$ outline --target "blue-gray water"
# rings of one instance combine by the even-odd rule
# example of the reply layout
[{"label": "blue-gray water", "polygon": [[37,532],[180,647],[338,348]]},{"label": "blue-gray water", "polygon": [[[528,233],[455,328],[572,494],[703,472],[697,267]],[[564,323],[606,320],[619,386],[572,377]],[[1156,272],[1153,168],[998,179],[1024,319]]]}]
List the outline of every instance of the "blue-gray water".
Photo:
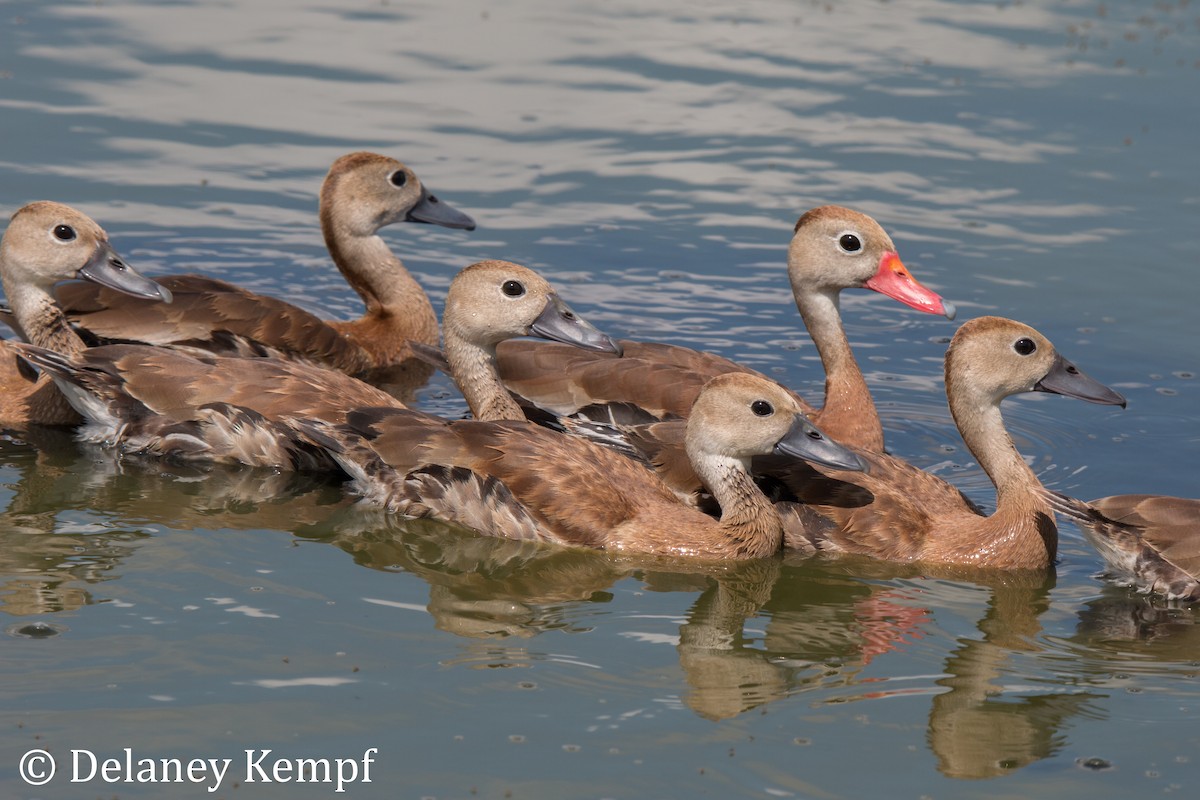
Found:
[{"label": "blue-gray water", "polygon": [[[1129,396],[1126,412],[1040,395],[1006,401],[1006,417],[1020,448],[1048,485],[1087,497],[1138,490],[1198,497],[1197,327],[1200,191],[1200,5],[1176,2],[559,2],[40,2],[0,0],[0,212],[41,197],[72,203],[101,221],[124,256],[147,273],[206,271],[348,318],[359,302],[327,261],[315,217],[319,181],[338,154],[368,148],[406,160],[435,192],[479,221],[475,233],[399,224],[384,235],[439,303],[453,272],[482,257],[510,258],[545,272],[575,307],[613,334],[697,345],[753,364],[818,398],[822,374],[791,301],[782,263],[792,224],[805,208],[834,201],[870,212],[891,232],[908,267],[959,306],[961,319],[994,312],[1034,324],[1083,369]],[[369,782],[349,782],[343,797],[525,798],[1194,796],[1200,783],[1200,639],[1193,609],[1164,609],[1096,579],[1100,560],[1066,524],[1055,577],[1031,585],[996,573],[936,575],[871,563],[761,563],[709,575],[681,565],[621,565],[600,554],[510,546],[433,525],[403,525],[357,509],[337,483],[124,463],[57,438],[7,437],[0,455],[0,794],[18,797],[337,797],[331,783],[263,782],[245,757],[353,759],[376,747]],[[954,433],[941,391],[941,356],[955,325],[858,291],[843,297],[847,326],[883,413],[891,449],[991,503],[991,488]],[[224,783],[165,784],[71,775],[129,749],[133,759],[233,758]],[[56,757],[59,772],[42,788],[24,784],[17,765],[34,748]],[[424,408],[458,414],[463,404],[442,380],[421,393]]]}]

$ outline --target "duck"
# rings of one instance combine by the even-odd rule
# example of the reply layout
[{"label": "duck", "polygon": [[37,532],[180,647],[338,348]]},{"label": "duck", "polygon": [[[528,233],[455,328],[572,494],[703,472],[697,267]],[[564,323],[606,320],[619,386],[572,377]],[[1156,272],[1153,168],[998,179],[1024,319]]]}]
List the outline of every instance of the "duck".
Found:
[{"label": "duck", "polygon": [[1114,582],[1143,594],[1155,595],[1186,604],[1200,601],[1200,499],[1150,494],[1125,494],[1084,501],[1047,489],[1046,495],[1057,511],[1075,522],[1102,557]]},{"label": "duck", "polygon": [[[999,402],[1012,394],[1036,391],[1061,394],[1100,404],[1125,406],[1124,397],[1089,377],[1056,352],[1049,340],[1028,325],[1000,317],[979,317],[962,325],[951,340],[943,368],[950,411],[967,446],[997,489],[997,510],[990,516],[952,484],[892,454],[846,445],[867,467],[860,472],[841,474],[801,462],[780,464],[765,456],[753,460],[751,470],[776,501],[775,508],[785,522],[785,550],[801,556],[855,554],[887,561],[1012,569],[1042,569],[1053,563],[1057,552],[1057,529],[1049,501],[1038,497],[1041,484],[1020,456],[1004,426]],[[712,512],[711,501],[683,454],[684,422],[670,421],[616,427],[621,445],[645,460],[679,495]],[[569,425],[578,435],[591,435],[587,425]],[[605,442],[611,434],[606,430],[597,439]]]},{"label": "duck", "polygon": [[127,295],[77,285],[59,293],[59,299],[72,324],[93,344],[138,343],[178,347],[221,355],[262,356],[303,360],[375,382],[396,384],[401,394],[424,383],[433,370],[412,356],[409,341],[437,344],[437,317],[428,295],[378,234],[381,228],[400,221],[432,224],[454,229],[474,230],[474,219],[431,194],[411,168],[391,157],[370,152],[352,152],[335,160],[320,187],[319,221],[330,257],[365,304],[365,314],[354,320],[325,320],[291,303],[211,277],[189,273],[158,278],[176,297],[171,307],[131,300]]},{"label": "duck", "polygon": [[983,316],[964,323],[953,336],[944,360],[945,391],[952,416],[965,444],[996,489],[995,511],[988,516],[951,484],[892,455],[860,449],[854,450],[869,467],[860,473],[839,474],[816,466],[808,476],[794,471],[780,475],[797,500],[784,503],[784,514],[792,514],[804,524],[791,526],[790,548],[810,553],[857,554],[890,561],[1020,570],[1049,568],[1056,560],[1058,537],[1053,508],[1044,497],[1041,482],[1017,450],[1003,423],[1001,400],[1027,391],[1054,393],[1098,404],[1126,407],[1125,397],[1085,374],[1058,352],[1047,338],[1029,325],[1003,317]]},{"label": "duck", "polygon": [[[54,297],[55,285],[68,280],[86,281],[121,294],[167,304],[173,299],[169,290],[132,269],[114,249],[104,229],[84,212],[55,201],[34,201],[19,208],[12,216],[0,243],[0,276],[8,303],[17,312],[8,324],[28,342],[74,356],[88,346],[70,326]],[[0,340],[0,427],[11,430],[24,430],[32,425],[55,426],[76,425],[83,421],[48,377],[38,376],[20,357],[11,340]]]},{"label": "duck", "polygon": [[686,449],[697,473],[721,503],[723,513],[718,520],[680,502],[673,491],[647,468],[607,447],[524,420],[446,420],[417,411],[370,407],[350,412],[344,425],[301,419],[292,420],[299,433],[328,451],[353,479],[363,501],[409,517],[438,519],[487,535],[566,546],[598,548],[615,553],[713,560],[760,558],[778,554],[784,537],[781,518],[747,472],[751,457],[772,452],[785,459],[810,459],[844,470],[860,469],[862,461],[814,427],[792,395],[774,382],[743,372],[715,376],[699,393],[687,422]]},{"label": "duck", "polygon": [[[296,440],[280,420],[294,416],[342,423],[348,411],[361,406],[405,408],[404,403],[389,393],[346,374],[304,362],[266,357],[248,358],[193,353],[141,344],[101,345],[70,355],[28,345],[16,345],[23,358],[52,376],[74,408],[86,419],[78,438],[131,454],[182,461],[202,461],[286,470],[330,470],[338,468],[323,452]],[[532,270],[511,262],[489,260],[464,268],[452,281],[447,300],[446,323],[451,352],[473,362],[460,366],[482,415],[496,418],[510,411],[478,399],[488,383],[474,376],[487,369],[487,354],[501,338],[526,335],[545,336],[580,346],[613,350],[614,342],[565,305],[549,282]]]},{"label": "duck", "polygon": [[[829,204],[807,211],[796,222],[787,257],[788,273],[797,307],[819,354],[826,373],[824,405],[815,408],[797,394],[796,398],[815,424],[842,443],[877,451],[884,450],[883,428],[867,384],[852,351],[840,317],[839,298],[842,289],[867,287],[920,311],[954,318],[956,307],[919,283],[901,261],[892,239],[876,220],[856,210]],[[620,340],[624,355],[620,359],[536,342],[511,341],[499,348],[498,368],[502,379],[515,395],[554,414],[566,417],[581,414],[588,419],[618,423],[638,423],[687,416],[699,390],[712,376],[729,372],[760,374],[722,356],[668,344]]]}]

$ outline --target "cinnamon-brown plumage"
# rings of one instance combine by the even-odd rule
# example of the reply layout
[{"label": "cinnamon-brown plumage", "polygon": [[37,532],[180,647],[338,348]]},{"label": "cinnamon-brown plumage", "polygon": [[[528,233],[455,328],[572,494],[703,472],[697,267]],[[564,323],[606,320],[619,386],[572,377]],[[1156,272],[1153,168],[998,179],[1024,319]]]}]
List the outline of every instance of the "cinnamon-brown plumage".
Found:
[{"label": "cinnamon-brown plumage", "polygon": [[1048,493],[1054,508],[1075,521],[1104,559],[1115,582],[1141,592],[1161,595],[1167,599],[1188,602],[1200,601],[1200,499],[1145,494],[1112,496],[1086,502],[1055,493]]},{"label": "cinnamon-brown plumage", "polygon": [[430,194],[410,168],[393,158],[359,151],[335,160],[321,187],[319,216],[325,240],[333,261],[365,303],[365,315],[349,321],[325,320],[291,303],[202,275],[175,275],[159,279],[176,297],[170,307],[140,302],[112,292],[84,286],[66,288],[58,295],[71,320],[94,343],[138,343],[166,345],[235,356],[262,355],[304,360],[367,379],[413,388],[428,379],[430,368],[412,357],[409,340],[434,344],[438,335],[437,319],[427,294],[377,233],[381,227],[400,221],[424,222],[471,230],[475,222]]},{"label": "cinnamon-brown plumage", "polygon": [[[894,456],[852,447],[869,467],[864,473],[846,473],[805,465],[782,465],[758,458],[752,466],[754,473],[780,484],[785,501],[775,504],[787,527],[786,547],[806,552],[855,553],[895,561],[917,561],[1011,568],[1044,568],[1053,562],[1057,548],[1057,530],[1050,505],[1040,494],[1041,483],[1020,456],[1004,428],[999,400],[1021,392],[1050,391],[1104,404],[1124,404],[1124,398],[1083,375],[1057,354],[1049,341],[1027,325],[996,317],[980,317],[961,326],[947,351],[945,367],[946,391],[953,415],[966,444],[997,488],[997,510],[987,517],[953,485]],[[676,490],[699,490],[699,481],[682,466],[680,422],[666,422],[627,431],[634,445],[670,477]]]},{"label": "cinnamon-brown plumage", "polygon": [[485,422],[470,420],[448,422],[418,412],[372,409],[351,413],[348,425],[336,426],[299,420],[294,423],[316,443],[328,448],[355,479],[368,500],[407,515],[436,517],[492,535],[630,552],[726,559],[761,557],[779,551],[783,533],[780,518],[745,470],[751,456],[774,451],[829,460],[849,468],[859,462],[814,429],[790,395],[773,383],[754,376],[728,375],[715,378],[702,392],[688,421],[687,450],[697,471],[722,503],[723,515],[719,521],[679,502],[672,490],[637,463],[599,445],[521,421]]},{"label": "cinnamon-brown plumage", "polygon": [[[325,452],[294,441],[290,430],[278,424],[284,418],[301,417],[341,423],[349,409],[366,406],[404,408],[403,404],[388,393],[342,373],[297,361],[203,355],[145,345],[128,344],[93,347],[71,356],[15,344],[29,361],[53,375],[72,404],[87,420],[80,437],[131,452],[178,459],[236,463],[285,469],[318,469],[335,467]],[[519,418],[522,412],[488,399],[498,393],[511,402],[490,371],[487,355],[498,341],[512,336],[537,335],[591,347],[612,347],[610,340],[565,306],[547,282],[531,270],[509,262],[485,261],[466,267],[452,282],[447,300],[447,330],[452,353],[468,362],[462,368],[466,390],[483,413],[502,419],[507,412]]]},{"label": "cinnamon-brown plumage", "polygon": [[[824,206],[807,211],[797,222],[788,255],[788,270],[797,306],[821,357],[826,373],[825,404],[817,409],[796,396],[818,425],[841,442],[881,452],[884,446],[882,426],[864,378],[850,348],[839,314],[838,297],[843,288],[866,287],[880,292],[922,311],[954,317],[954,308],[913,279],[900,260],[889,236],[871,217],[839,206]],[[631,405],[658,418],[686,416],[701,387],[713,376],[730,372],[759,373],[725,358],[672,345],[621,341],[625,354],[620,360],[534,342],[509,342],[499,349],[499,371],[506,384],[514,393],[552,412],[566,417],[590,406],[618,405],[610,420],[621,421],[625,406]]]}]

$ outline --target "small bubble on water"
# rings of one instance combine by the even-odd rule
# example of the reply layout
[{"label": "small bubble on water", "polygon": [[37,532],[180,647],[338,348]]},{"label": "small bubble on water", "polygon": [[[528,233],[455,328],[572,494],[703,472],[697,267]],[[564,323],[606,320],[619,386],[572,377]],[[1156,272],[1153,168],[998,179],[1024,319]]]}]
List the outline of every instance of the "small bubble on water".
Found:
[{"label": "small bubble on water", "polygon": [[1094,771],[1103,771],[1112,769],[1113,765],[1105,759],[1094,757],[1090,758],[1082,758],[1076,760],[1076,764],[1082,768]]},{"label": "small bubble on water", "polygon": [[519,689],[532,690],[538,688],[536,682],[530,681],[522,681],[517,684]]},{"label": "small bubble on water", "polygon": [[515,734],[509,735],[508,740],[512,743],[523,743],[526,741],[526,737],[524,735]]},{"label": "small bubble on water", "polygon": [[800,746],[808,746],[812,744],[812,740],[807,737],[796,737],[792,740],[794,744]]},{"label": "small bubble on water", "polygon": [[1178,395],[1178,391],[1174,389],[1166,387],[1161,387],[1155,390],[1161,395],[1168,396],[1174,396]]},{"label": "small bubble on water", "polygon": [[55,625],[42,622],[15,624],[6,628],[6,632],[12,636],[21,638],[40,639],[50,638],[68,630],[65,626]]},{"label": "small bubble on water", "polygon": [[1195,373],[1188,371],[1179,371],[1173,373],[1174,376],[1181,379],[1189,380],[1195,378]]},{"label": "small bubble on water", "polygon": [[574,744],[563,744],[562,749],[566,752],[578,752],[582,749],[580,745]]}]

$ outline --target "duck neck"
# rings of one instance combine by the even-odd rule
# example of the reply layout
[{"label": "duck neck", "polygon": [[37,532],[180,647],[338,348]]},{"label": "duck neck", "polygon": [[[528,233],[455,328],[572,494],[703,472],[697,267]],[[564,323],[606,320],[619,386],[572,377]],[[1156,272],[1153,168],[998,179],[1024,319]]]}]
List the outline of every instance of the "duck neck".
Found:
[{"label": "duck neck", "polygon": [[500,380],[496,362],[496,345],[478,345],[467,341],[457,333],[453,326],[448,326],[445,333],[444,351],[453,377],[469,406],[475,418],[483,421],[518,420],[525,418],[524,412]]},{"label": "duck neck", "polygon": [[723,510],[717,526],[721,541],[709,543],[709,547],[715,554],[745,557],[765,557],[776,553],[782,548],[783,528],[779,516],[772,504],[753,481],[744,462],[736,458],[708,455],[698,455],[688,446],[689,455],[698,475]]},{"label": "duck neck", "polygon": [[820,426],[844,443],[879,452],[884,448],[883,430],[865,379],[851,349],[840,314],[838,289],[815,290],[793,285],[797,307],[816,347],[826,375],[824,403],[817,416]]},{"label": "duck neck", "polygon": [[[86,349],[85,343],[71,327],[66,317],[48,288],[30,285],[17,285],[6,279],[3,283],[6,297],[12,310],[15,323],[21,336],[29,343],[72,357]],[[0,271],[7,275],[8,269],[0,267]]]},{"label": "duck neck", "polygon": [[1057,532],[1051,507],[1042,497],[1040,481],[1019,453],[1004,426],[999,404],[995,402],[970,406],[963,401],[956,402],[952,391],[951,412],[968,448],[996,487],[996,511],[989,517],[980,519],[976,525],[974,548],[988,559],[985,563],[1009,562],[1016,566],[1046,566],[1055,558],[1057,547]]},{"label": "duck neck", "polygon": [[361,297],[367,311],[362,320],[386,320],[398,329],[393,337],[402,345],[410,340],[436,346],[438,334],[437,316],[427,294],[378,234],[360,235],[336,223],[323,207],[321,217],[326,244],[333,260],[349,284]]}]

